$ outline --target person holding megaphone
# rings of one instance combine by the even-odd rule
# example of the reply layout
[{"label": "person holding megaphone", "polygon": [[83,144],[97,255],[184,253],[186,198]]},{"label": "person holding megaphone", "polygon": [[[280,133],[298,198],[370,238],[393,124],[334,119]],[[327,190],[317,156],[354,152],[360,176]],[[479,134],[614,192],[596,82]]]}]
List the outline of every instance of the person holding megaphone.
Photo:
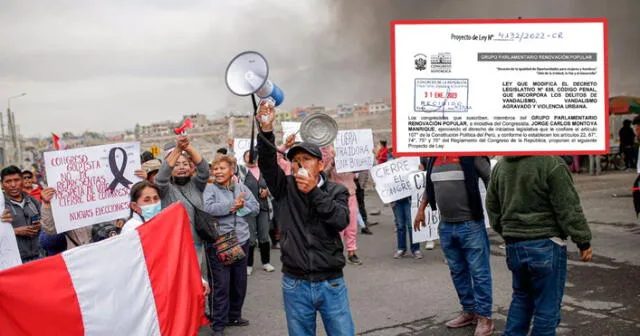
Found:
[{"label": "person holding megaphone", "polygon": [[327,335],[355,335],[355,328],[352,318],[346,284],[343,275],[343,269],[346,263],[340,234],[349,224],[349,191],[344,186],[331,182],[323,171],[325,167],[321,150],[315,143],[303,142],[293,145],[285,155],[291,161],[292,175],[286,175],[277,162],[277,150],[273,145],[275,138],[273,131],[275,112],[271,103],[260,104],[257,118],[263,132],[258,137],[258,165],[277,204],[274,215],[280,227],[280,241],[283,278],[282,283],[283,298],[289,335],[303,336],[316,334],[316,313],[320,312]]}]

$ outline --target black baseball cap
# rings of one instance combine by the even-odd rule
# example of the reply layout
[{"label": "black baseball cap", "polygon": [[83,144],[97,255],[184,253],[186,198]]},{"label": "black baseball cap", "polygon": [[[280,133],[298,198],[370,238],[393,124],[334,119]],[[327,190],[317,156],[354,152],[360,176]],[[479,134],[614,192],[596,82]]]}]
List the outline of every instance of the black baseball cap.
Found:
[{"label": "black baseball cap", "polygon": [[322,153],[319,147],[312,143],[306,142],[302,142],[294,145],[287,153],[287,159],[292,160],[293,156],[297,153],[302,151],[307,153],[321,160],[323,159]]}]

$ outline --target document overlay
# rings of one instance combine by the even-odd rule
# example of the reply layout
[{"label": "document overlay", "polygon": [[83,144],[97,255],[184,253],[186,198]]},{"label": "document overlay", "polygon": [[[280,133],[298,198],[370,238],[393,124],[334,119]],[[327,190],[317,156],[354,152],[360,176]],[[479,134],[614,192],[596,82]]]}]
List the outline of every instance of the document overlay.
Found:
[{"label": "document overlay", "polygon": [[603,154],[609,151],[608,83],[607,68],[607,19],[510,19],[506,20],[462,20],[396,21],[391,23],[393,131],[394,154],[401,156],[475,155],[516,155]]}]

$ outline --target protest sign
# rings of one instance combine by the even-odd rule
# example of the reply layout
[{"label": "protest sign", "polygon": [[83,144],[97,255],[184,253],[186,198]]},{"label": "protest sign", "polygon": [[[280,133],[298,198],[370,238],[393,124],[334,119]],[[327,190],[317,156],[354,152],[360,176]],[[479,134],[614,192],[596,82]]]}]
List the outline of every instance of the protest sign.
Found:
[{"label": "protest sign", "polygon": [[360,129],[356,130],[342,130],[338,131],[334,144],[336,154],[335,159],[335,165],[337,173],[350,172],[356,172],[370,169],[373,165],[374,158],[373,149],[373,134],[371,129]]},{"label": "protest sign", "polygon": [[[20,255],[13,227],[10,223],[0,222],[0,271],[22,264]],[[5,202],[4,199],[4,194],[0,191],[0,214],[4,213]]]},{"label": "protest sign", "polygon": [[9,223],[0,222],[0,271],[16,266],[21,265],[22,263],[16,239],[14,231],[12,225]]},{"label": "protest sign", "polygon": [[56,189],[56,195],[52,202],[52,208],[57,232],[61,233],[85,226],[130,216],[130,189],[132,185],[141,180],[134,175],[134,171],[140,169],[140,143],[119,143],[44,153],[45,166],[48,185]]},{"label": "protest sign", "polygon": [[374,181],[376,190],[383,203],[388,203],[411,196],[412,194],[411,184],[409,180],[409,175],[414,172],[418,171],[420,162],[418,157],[406,157],[391,160],[379,165],[374,166],[370,169],[370,173]]},{"label": "protest sign", "polygon": [[446,22],[431,20],[392,23],[392,83],[394,154],[398,156],[437,156],[445,153],[471,156],[482,155],[572,155],[604,154],[609,151],[607,59],[608,55],[606,18],[591,19],[568,19],[450,20]]},{"label": "protest sign", "polygon": [[296,142],[300,142],[303,141],[299,133],[298,132],[300,128],[301,124],[301,122],[282,122],[281,125],[283,133],[283,142],[285,142],[287,137],[292,134],[296,134]]},{"label": "protest sign", "polygon": [[[413,243],[419,243],[427,241],[433,241],[439,238],[438,233],[439,215],[438,211],[433,211],[428,205],[425,211],[425,227],[421,227],[419,231],[411,230]],[[413,224],[417,215],[419,206],[423,199],[426,187],[426,171],[420,171],[409,175],[409,180],[411,184],[412,191],[411,200],[411,224]]]},{"label": "protest sign", "polygon": [[[239,165],[243,165],[245,164],[244,157],[244,153],[251,148],[251,139],[249,138],[235,138],[234,141],[234,147],[233,149],[234,153],[234,157],[236,158],[238,166]],[[257,140],[254,144],[254,145],[257,144]]]}]

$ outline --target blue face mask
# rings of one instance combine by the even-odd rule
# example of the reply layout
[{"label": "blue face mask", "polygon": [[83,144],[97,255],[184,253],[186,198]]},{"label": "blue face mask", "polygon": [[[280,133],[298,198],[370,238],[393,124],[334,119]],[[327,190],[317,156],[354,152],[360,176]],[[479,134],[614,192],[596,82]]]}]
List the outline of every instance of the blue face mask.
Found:
[{"label": "blue face mask", "polygon": [[239,208],[236,212],[237,215],[242,217],[248,215],[251,211],[245,207]]},{"label": "blue face mask", "polygon": [[140,206],[142,214],[141,214],[143,218],[144,218],[146,222],[161,212],[162,208],[161,207],[161,202],[156,203],[142,206]]}]

